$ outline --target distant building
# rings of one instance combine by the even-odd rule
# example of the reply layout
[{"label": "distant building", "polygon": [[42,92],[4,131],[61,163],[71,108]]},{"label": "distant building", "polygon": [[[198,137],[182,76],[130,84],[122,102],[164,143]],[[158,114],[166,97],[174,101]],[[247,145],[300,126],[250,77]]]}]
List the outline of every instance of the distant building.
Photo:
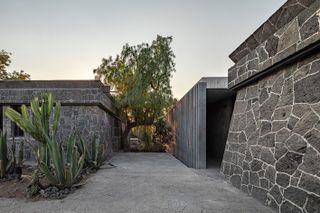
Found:
[{"label": "distant building", "polygon": [[[101,143],[105,144],[107,148],[106,156],[109,157],[114,149],[118,151],[120,139],[120,122],[114,111],[112,100],[108,87],[103,85],[99,80],[74,80],[32,81],[0,81],[0,129],[6,132],[10,141],[14,135],[18,145],[19,141],[24,140],[31,142],[34,141],[30,136],[21,131],[17,125],[9,120],[4,114],[7,107],[11,107],[19,111],[22,104],[29,105],[30,101],[36,96],[40,98],[45,93],[50,92],[54,95],[55,101],[59,101],[62,105],[61,110],[60,123],[58,133],[58,140],[67,141],[69,135],[74,129],[87,140],[90,140],[95,132]],[[25,158],[28,160],[34,158],[31,148],[26,142]]]}]

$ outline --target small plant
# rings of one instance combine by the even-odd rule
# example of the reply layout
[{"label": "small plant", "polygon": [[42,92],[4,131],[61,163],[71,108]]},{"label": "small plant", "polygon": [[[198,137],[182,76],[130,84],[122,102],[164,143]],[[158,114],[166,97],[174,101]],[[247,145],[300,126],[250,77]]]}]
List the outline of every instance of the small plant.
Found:
[{"label": "small plant", "polygon": [[94,169],[96,170],[100,168],[103,164],[105,160],[105,148],[104,144],[100,144],[100,143],[97,139],[95,132],[89,145],[90,148],[88,148],[86,143],[83,138],[84,137],[80,137],[80,144],[78,144],[78,146],[80,153],[84,153],[85,151],[85,167]]},{"label": "small plant", "polygon": [[0,133],[0,178],[5,178],[8,174],[12,174],[14,171],[16,162],[15,153],[15,143],[13,139],[13,141],[11,149],[9,149],[7,145],[7,141],[6,134],[1,132]]},{"label": "small plant", "polygon": [[71,134],[69,137],[66,150],[64,150],[62,145],[54,140],[50,140],[47,144],[49,148],[49,153],[52,159],[53,165],[52,167],[48,166],[45,162],[41,161],[39,167],[41,171],[47,178],[51,185],[55,186],[60,189],[66,188],[70,188],[76,181],[84,165],[86,148],[82,154],[79,153],[76,144],[75,134]]}]

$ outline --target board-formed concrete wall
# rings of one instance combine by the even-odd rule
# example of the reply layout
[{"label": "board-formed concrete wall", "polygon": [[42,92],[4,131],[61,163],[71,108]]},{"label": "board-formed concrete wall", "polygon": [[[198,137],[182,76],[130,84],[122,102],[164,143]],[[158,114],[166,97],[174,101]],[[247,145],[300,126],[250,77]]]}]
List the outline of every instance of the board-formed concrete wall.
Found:
[{"label": "board-formed concrete wall", "polygon": [[189,167],[196,168],[206,168],[206,82],[198,82],[177,104],[169,113],[167,118],[168,124],[173,128],[174,136],[173,155]]},{"label": "board-formed concrete wall", "polygon": [[[100,81],[83,81],[0,81],[0,103],[3,115],[7,107],[24,104],[28,105],[35,96],[41,98],[43,93],[50,92],[54,95],[55,101],[59,101],[62,105],[61,110],[59,129],[57,135],[59,141],[67,141],[70,134],[74,131],[83,136],[86,141],[91,141],[93,134],[96,133],[98,140],[105,145],[107,149],[106,153],[106,157],[110,157],[112,151],[113,143],[119,143],[116,139],[117,135],[114,135],[115,122],[120,122],[114,113],[111,99],[108,88],[103,85]],[[13,133],[12,131],[13,123],[5,116],[3,116],[3,130],[6,131],[10,141]],[[28,142],[25,146],[25,160],[35,159]],[[32,139],[30,135],[26,135],[23,137],[15,137],[18,147],[21,140],[26,140],[36,145],[37,143]]]},{"label": "board-formed concrete wall", "polygon": [[297,1],[289,1],[282,7],[235,51],[230,56],[235,64],[229,71],[229,88],[236,90],[237,95],[221,170],[224,175],[233,185],[280,212],[320,212],[320,44],[320,17],[319,0]]}]

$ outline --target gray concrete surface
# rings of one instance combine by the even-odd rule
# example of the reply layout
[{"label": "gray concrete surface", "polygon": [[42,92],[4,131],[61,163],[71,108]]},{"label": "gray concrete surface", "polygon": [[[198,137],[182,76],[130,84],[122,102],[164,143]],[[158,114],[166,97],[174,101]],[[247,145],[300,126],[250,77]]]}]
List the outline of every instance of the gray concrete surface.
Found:
[{"label": "gray concrete surface", "polygon": [[96,175],[89,179],[87,184],[82,188],[63,200],[59,200],[32,202],[26,202],[22,200],[8,199],[0,199],[0,212],[12,213],[45,212],[106,212],[110,213],[117,212],[151,213],[170,212],[188,212],[192,213],[203,212],[232,213],[230,212],[251,213],[263,213],[272,212],[269,208],[262,205],[252,198],[246,195],[222,180],[220,175],[217,169],[201,170],[197,170],[188,168],[169,154],[163,153],[119,153],[112,159],[112,163],[117,167],[101,169]]}]

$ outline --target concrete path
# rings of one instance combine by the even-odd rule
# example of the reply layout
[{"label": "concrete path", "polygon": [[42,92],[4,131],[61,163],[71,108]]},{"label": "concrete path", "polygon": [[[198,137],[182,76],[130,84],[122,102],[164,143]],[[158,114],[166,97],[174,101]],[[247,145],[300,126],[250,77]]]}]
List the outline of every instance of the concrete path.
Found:
[{"label": "concrete path", "polygon": [[100,170],[97,174],[89,179],[87,184],[75,193],[63,200],[59,200],[32,202],[26,202],[21,200],[9,199],[0,199],[0,212],[12,213],[45,212],[91,212],[124,213],[128,212],[141,213],[155,213],[166,212],[170,213],[179,212],[202,213],[206,212],[215,213],[265,213],[273,211],[238,190],[222,180],[217,170],[199,170],[189,169],[180,162],[170,155],[165,153],[119,153],[112,159],[112,163],[117,167]]}]

